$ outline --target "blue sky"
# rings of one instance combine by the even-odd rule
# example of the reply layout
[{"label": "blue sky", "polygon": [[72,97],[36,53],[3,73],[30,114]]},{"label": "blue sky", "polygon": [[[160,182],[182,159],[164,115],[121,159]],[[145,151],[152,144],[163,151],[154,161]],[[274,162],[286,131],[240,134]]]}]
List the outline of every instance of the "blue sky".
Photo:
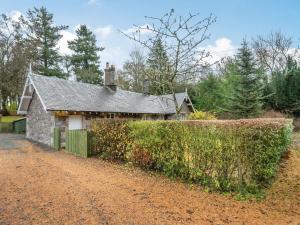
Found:
[{"label": "blue sky", "polygon": [[20,13],[24,14],[28,8],[44,6],[51,12],[54,13],[54,19],[56,24],[65,24],[70,26],[68,31],[63,32],[64,37],[60,43],[59,46],[62,53],[69,53],[66,45],[66,41],[74,38],[74,31],[78,24],[87,24],[96,34],[99,45],[106,48],[101,56],[102,63],[108,61],[115,64],[120,67],[124,61],[128,57],[128,53],[136,44],[126,38],[118,32],[118,29],[126,31],[131,28],[133,24],[142,25],[146,23],[144,15],[159,17],[174,7],[176,14],[185,15],[190,12],[199,12],[205,17],[211,13],[217,17],[217,22],[210,28],[211,39],[204,43],[204,47],[216,54],[216,57],[233,54],[236,49],[243,38],[251,39],[259,35],[266,35],[271,31],[281,31],[292,38],[295,47],[300,44],[300,32],[299,28],[300,16],[300,0],[294,0],[212,0],[208,1],[196,0],[173,1],[169,0],[153,0],[149,1],[141,0],[74,0],[42,0],[38,1],[30,0],[0,0],[0,12],[14,15]]}]

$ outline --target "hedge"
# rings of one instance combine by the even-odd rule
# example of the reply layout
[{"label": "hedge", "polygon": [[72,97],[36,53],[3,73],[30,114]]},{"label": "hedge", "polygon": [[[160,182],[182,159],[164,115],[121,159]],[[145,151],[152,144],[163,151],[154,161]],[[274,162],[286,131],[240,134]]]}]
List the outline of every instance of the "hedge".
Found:
[{"label": "hedge", "polygon": [[169,176],[179,178],[193,182],[202,184],[214,189],[224,191],[235,191],[246,190],[250,192],[263,188],[270,184],[277,172],[280,160],[283,154],[288,148],[291,141],[292,127],[292,120],[284,119],[251,119],[253,120],[209,121],[136,121],[106,120],[92,121],[92,133],[94,134],[95,144],[94,152],[102,154],[107,158],[127,161],[144,168],[160,171]]},{"label": "hedge", "polygon": [[0,133],[9,133],[13,132],[13,125],[12,123],[4,122],[0,122]]}]

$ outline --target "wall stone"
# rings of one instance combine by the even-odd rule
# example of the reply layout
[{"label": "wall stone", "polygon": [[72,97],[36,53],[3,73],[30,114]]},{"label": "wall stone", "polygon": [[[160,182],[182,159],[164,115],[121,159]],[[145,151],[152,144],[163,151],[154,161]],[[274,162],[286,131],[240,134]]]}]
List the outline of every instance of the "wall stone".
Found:
[{"label": "wall stone", "polygon": [[46,112],[43,107],[41,102],[36,93],[33,93],[33,98],[30,104],[27,114],[27,126],[26,137],[35,141],[51,146],[51,141],[53,122],[54,117],[51,112]]}]

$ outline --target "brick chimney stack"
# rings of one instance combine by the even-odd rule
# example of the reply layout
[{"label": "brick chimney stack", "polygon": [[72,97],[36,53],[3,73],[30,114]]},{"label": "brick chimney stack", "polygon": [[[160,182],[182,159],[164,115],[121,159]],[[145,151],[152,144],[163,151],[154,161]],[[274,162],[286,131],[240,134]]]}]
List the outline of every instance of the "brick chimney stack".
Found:
[{"label": "brick chimney stack", "polygon": [[113,65],[109,66],[109,65],[108,61],[106,64],[106,68],[103,70],[105,71],[104,74],[104,85],[114,91],[116,91],[117,87],[115,79],[115,66]]}]

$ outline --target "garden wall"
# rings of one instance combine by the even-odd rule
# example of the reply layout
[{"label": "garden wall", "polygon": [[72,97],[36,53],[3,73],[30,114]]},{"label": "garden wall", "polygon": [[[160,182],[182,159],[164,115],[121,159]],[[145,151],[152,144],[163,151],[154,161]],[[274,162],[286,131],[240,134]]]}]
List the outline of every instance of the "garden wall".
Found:
[{"label": "garden wall", "polygon": [[238,191],[242,190],[255,191],[269,185],[276,174],[281,157],[288,148],[291,141],[292,127],[292,120],[284,119],[254,119],[256,120],[206,121],[137,121],[103,120],[93,121],[91,127],[94,139],[92,153],[101,155],[105,158],[131,162],[138,166],[148,169],[160,171],[171,177],[176,177],[193,182],[203,184],[217,190],[226,191]]}]

